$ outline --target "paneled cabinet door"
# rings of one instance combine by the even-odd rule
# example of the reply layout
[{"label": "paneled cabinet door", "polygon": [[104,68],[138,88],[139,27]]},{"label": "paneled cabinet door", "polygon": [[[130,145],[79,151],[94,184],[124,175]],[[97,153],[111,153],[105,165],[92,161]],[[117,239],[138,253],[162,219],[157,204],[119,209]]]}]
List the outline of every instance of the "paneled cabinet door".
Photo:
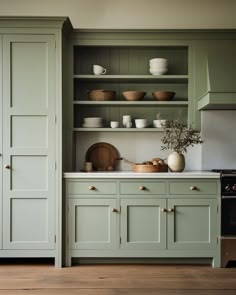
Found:
[{"label": "paneled cabinet door", "polygon": [[167,248],[174,250],[200,250],[215,249],[217,241],[217,207],[216,200],[202,199],[168,199],[168,244]]},{"label": "paneled cabinet door", "polygon": [[165,199],[140,199],[121,199],[121,212],[120,216],[121,228],[121,248],[126,249],[141,249],[145,250],[166,249],[166,201]]},{"label": "paneled cabinet door", "polygon": [[51,35],[3,35],[3,42],[3,166],[3,224],[4,228],[3,239],[3,249],[54,249],[55,187],[55,73],[55,37]]},{"label": "paneled cabinet door", "polygon": [[[2,221],[2,120],[0,120],[0,217]],[[0,118],[2,118],[2,35],[0,35]],[[0,249],[2,249],[2,236],[3,226],[1,221],[0,226]]]},{"label": "paneled cabinet door", "polygon": [[76,249],[85,250],[91,249],[95,250],[108,249],[113,249],[116,247],[116,243],[117,229],[116,231],[117,218],[116,199],[79,199],[69,199],[68,226],[69,234],[68,232],[69,242],[68,249]]}]

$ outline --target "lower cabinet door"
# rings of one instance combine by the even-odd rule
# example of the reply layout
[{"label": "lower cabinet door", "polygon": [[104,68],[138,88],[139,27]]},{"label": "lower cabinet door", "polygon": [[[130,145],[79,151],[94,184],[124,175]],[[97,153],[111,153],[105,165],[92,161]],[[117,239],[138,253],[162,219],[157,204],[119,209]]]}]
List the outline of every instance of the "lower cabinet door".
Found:
[{"label": "lower cabinet door", "polygon": [[187,200],[185,199],[168,199],[168,217],[167,221],[168,231],[168,249],[185,250],[191,250],[212,249],[216,248],[217,240],[217,207],[216,200],[196,199]]},{"label": "lower cabinet door", "polygon": [[69,204],[68,223],[69,249],[114,249],[116,245],[116,222],[117,218],[116,209],[116,199],[84,199],[70,199]]},{"label": "lower cabinet door", "polygon": [[135,199],[121,199],[121,211],[120,215],[121,221],[121,248],[126,249],[141,249],[145,250],[154,249],[166,249],[166,213],[161,210],[166,208],[166,199]]}]

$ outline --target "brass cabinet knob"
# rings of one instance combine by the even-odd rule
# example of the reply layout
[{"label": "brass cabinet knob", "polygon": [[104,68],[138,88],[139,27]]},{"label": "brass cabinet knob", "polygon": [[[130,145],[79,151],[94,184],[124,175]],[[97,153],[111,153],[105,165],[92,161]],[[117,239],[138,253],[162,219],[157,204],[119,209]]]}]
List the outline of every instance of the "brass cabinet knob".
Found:
[{"label": "brass cabinet knob", "polygon": [[167,212],[167,209],[166,208],[162,208],[161,211],[163,212]]},{"label": "brass cabinet knob", "polygon": [[5,169],[11,169],[11,166],[9,165],[5,165]]},{"label": "brass cabinet knob", "polygon": [[113,207],[111,211],[114,212],[118,212],[118,209],[114,208]]},{"label": "brass cabinet knob", "polygon": [[139,190],[145,190],[147,188],[145,186],[141,186],[140,185]]},{"label": "brass cabinet knob", "polygon": [[90,190],[94,190],[97,189],[93,186],[89,186],[88,189]]},{"label": "brass cabinet knob", "polygon": [[195,186],[191,186],[190,189],[192,190],[196,190],[199,189]]},{"label": "brass cabinet knob", "polygon": [[174,212],[174,208],[170,208],[169,210],[168,208],[168,212]]}]

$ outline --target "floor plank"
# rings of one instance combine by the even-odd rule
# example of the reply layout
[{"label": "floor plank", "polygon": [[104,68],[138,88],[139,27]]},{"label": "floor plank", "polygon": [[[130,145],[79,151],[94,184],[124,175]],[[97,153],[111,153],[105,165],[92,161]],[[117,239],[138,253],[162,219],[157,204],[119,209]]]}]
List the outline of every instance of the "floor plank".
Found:
[{"label": "floor plank", "polygon": [[57,269],[50,265],[24,265],[0,264],[0,295],[4,294],[9,295],[50,295],[71,295],[123,295],[121,294],[138,295],[144,294],[151,295],[177,295],[181,294],[186,295],[236,295],[236,268],[213,269],[211,266],[199,265],[100,265],[87,265],[75,266],[68,268]]}]

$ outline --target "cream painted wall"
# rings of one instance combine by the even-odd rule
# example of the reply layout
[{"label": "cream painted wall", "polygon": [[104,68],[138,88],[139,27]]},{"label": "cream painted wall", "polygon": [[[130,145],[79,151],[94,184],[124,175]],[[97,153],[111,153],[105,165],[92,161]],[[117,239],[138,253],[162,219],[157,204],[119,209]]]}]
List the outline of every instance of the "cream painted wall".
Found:
[{"label": "cream painted wall", "polygon": [[39,0],[0,0],[0,15],[18,16],[66,16],[70,17],[74,28],[109,28],[136,29],[140,28],[145,29],[188,29],[197,28],[201,29],[208,28],[236,28],[236,0]]}]

